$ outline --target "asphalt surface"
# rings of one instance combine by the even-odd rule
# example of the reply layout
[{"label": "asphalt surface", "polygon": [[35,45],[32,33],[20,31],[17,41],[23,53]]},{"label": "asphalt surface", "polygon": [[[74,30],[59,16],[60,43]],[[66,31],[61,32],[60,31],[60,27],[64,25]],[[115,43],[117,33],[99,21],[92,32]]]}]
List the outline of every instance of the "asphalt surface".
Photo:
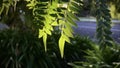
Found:
[{"label": "asphalt surface", "polygon": [[[97,39],[96,38],[95,35],[96,37],[96,23],[92,21],[79,21],[77,22],[76,22],[78,26],[79,27],[76,27],[74,28],[75,34],[80,34],[82,36],[87,36],[93,40]],[[111,35],[114,40],[119,43],[120,43],[120,23],[113,23],[112,25],[111,32],[112,30],[112,35]]]},{"label": "asphalt surface", "polygon": [[0,22],[0,30],[7,29],[9,28],[7,25],[3,24]]}]

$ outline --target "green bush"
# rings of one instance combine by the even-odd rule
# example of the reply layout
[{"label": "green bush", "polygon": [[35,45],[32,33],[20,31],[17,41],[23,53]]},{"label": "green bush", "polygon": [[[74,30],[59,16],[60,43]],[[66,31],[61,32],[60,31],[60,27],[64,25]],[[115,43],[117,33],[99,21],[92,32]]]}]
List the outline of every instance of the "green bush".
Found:
[{"label": "green bush", "polygon": [[53,63],[53,62],[49,55],[45,53],[43,46],[41,43],[41,41],[35,36],[34,35],[31,31],[26,31],[10,30],[4,30],[6,31],[1,31],[0,34],[0,68],[55,68],[60,66],[57,66],[57,62],[55,63]]},{"label": "green bush", "polygon": [[[60,63],[64,66],[66,67],[64,68],[68,68],[66,66],[68,66],[68,67],[69,68],[68,64],[68,62],[80,61],[84,61],[86,59],[82,56],[86,55],[84,52],[84,50],[91,49],[90,46],[94,44],[93,43],[88,37],[82,37],[78,35],[77,35],[73,38],[71,38],[71,43],[65,43],[65,47],[64,56],[62,60],[61,58],[58,46],[57,43],[58,45],[57,41],[59,38],[60,36],[58,31],[57,34],[55,33],[54,32],[52,37],[48,39],[48,53],[52,53],[50,52],[54,53],[54,55],[59,59],[57,60],[62,61]],[[55,42],[50,42],[53,41]]]},{"label": "green bush", "polygon": [[72,67],[68,65],[68,62],[79,61],[85,60],[84,59],[83,55],[86,54],[82,51],[89,49],[89,45],[90,47],[92,44],[92,42],[86,37],[75,36],[75,38],[71,38],[71,43],[66,43],[65,48],[64,54],[64,58],[61,58],[61,57],[57,41],[59,40],[60,35],[57,31],[53,33],[53,36],[49,36],[48,41],[47,47],[47,52],[44,51],[43,41],[36,36],[35,36],[34,32],[33,32],[29,30],[13,30],[9,29],[9,30],[0,31],[0,68],[32,68],[70,68]]},{"label": "green bush", "polygon": [[86,60],[85,62],[78,62],[72,63],[69,65],[71,65],[75,68],[120,68],[120,46],[117,45],[116,47],[116,45],[111,47],[107,46],[106,48],[102,49],[100,49],[100,47],[96,45],[95,45],[90,48],[94,48],[91,50],[87,50],[84,52],[88,55],[85,56]]}]

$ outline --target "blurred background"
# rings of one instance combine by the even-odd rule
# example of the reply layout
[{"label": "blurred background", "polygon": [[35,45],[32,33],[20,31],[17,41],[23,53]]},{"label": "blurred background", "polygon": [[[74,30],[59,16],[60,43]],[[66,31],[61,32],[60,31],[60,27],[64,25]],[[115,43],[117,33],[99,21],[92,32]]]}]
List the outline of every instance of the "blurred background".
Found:
[{"label": "blurred background", "polygon": [[[81,35],[84,36],[90,37],[91,39],[96,41],[96,5],[95,0],[83,0],[83,8],[82,9],[80,8],[81,9],[79,14],[76,16],[79,16],[80,21],[77,21],[78,26],[79,27],[75,28],[75,31],[76,33]],[[112,33],[112,36],[114,40],[118,43],[120,43],[120,0],[106,0],[109,2],[107,4],[110,6],[108,7],[110,11],[112,24],[111,23],[112,29],[111,28]]]}]

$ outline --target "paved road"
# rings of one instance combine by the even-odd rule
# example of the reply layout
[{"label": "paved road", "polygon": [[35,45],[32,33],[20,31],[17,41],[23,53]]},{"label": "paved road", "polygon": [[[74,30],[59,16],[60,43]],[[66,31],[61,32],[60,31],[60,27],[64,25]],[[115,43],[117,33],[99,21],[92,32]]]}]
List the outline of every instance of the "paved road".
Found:
[{"label": "paved road", "polygon": [[9,28],[7,25],[3,24],[0,22],[0,30],[7,29]]},{"label": "paved road", "polygon": [[[96,23],[92,21],[80,21],[82,22],[78,21],[77,23],[78,27],[76,28],[74,28],[75,33],[80,34],[82,36],[87,36],[91,38],[91,39],[95,39],[96,31]],[[113,26],[112,27],[111,31],[113,32],[112,35],[112,36],[115,41],[120,43],[120,23],[115,23],[111,25]]]}]

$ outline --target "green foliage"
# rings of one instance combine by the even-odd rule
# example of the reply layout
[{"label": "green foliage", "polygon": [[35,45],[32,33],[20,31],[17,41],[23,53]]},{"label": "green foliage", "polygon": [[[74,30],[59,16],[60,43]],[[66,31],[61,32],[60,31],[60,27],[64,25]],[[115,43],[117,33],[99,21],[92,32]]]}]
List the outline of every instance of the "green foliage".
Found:
[{"label": "green foliage", "polygon": [[73,68],[119,68],[120,66],[120,46],[119,45],[112,47],[107,46],[104,50],[101,50],[100,47],[101,46],[95,45],[90,48],[94,48],[91,50],[87,50],[84,52],[88,55],[86,56],[85,57],[87,61],[83,62],[75,62],[74,64],[70,64],[75,67]]},{"label": "green foliage", "polygon": [[[0,18],[0,24],[1,22],[4,23],[10,27],[8,28],[16,29],[20,29],[27,28],[28,27],[33,28],[33,24],[32,21],[33,23],[33,18],[31,17],[33,17],[30,10],[28,10],[28,8],[26,6],[26,2],[23,0],[1,0],[0,4],[1,2],[0,11],[1,11]],[[5,7],[4,9],[5,10],[1,10],[2,7]],[[6,6],[8,7],[6,8],[5,6]]]},{"label": "green foliage", "polygon": [[16,9],[17,2],[20,0],[1,0],[0,3],[1,4],[0,7],[0,15],[3,13],[5,13],[6,15],[10,12],[8,11],[12,9],[9,7],[14,7],[14,12]]},{"label": "green foliage", "polygon": [[[64,68],[65,65],[65,68],[67,68],[66,65],[68,66],[69,61],[70,62],[79,61],[83,61],[86,59],[82,56],[86,55],[84,52],[84,50],[91,49],[90,46],[93,45],[93,41],[92,43],[89,38],[86,37],[76,36],[73,38],[71,38],[71,43],[70,44],[68,43],[64,44],[67,46],[65,46],[64,55],[63,59],[61,59],[58,46],[56,45],[58,44],[57,41],[59,38],[57,38],[61,35],[59,34],[53,33],[53,36],[49,37],[48,40],[48,52],[46,53],[53,54],[57,57],[60,62],[61,60],[60,64],[62,64]],[[57,33],[59,33],[58,31]]]},{"label": "green foliage", "polygon": [[71,44],[66,44],[65,48],[65,52],[63,53],[65,53],[65,57],[66,61],[70,62],[79,61],[84,61],[85,60],[84,55],[86,55],[84,52],[84,50],[91,49],[90,46],[94,44],[93,43],[88,37],[82,37],[78,35],[79,36],[75,36],[75,38],[71,39]]},{"label": "green foliage", "polygon": [[52,55],[48,55],[48,54],[44,52],[42,41],[37,38],[31,30],[30,31],[28,30],[24,31],[12,30],[6,30],[4,31],[0,31],[0,55],[1,53],[0,58],[0,67],[3,68],[40,68],[38,67],[43,68],[59,68],[61,67],[59,63],[59,61],[55,60],[58,58],[54,57],[54,61],[51,56]]},{"label": "green foliage", "polygon": [[[6,14],[8,14],[9,7],[13,4],[12,0],[8,0],[10,1],[1,1],[4,2],[0,4],[2,4],[0,7],[0,16],[4,10],[6,10],[5,13]],[[8,9],[5,9],[6,8]]]},{"label": "green foliage", "polygon": [[[93,66],[97,68],[103,66],[103,68],[108,66],[113,67],[119,67],[118,63],[120,59],[119,52],[120,51],[119,47],[115,48],[113,47],[111,48],[105,45],[113,45],[112,42],[113,41],[111,37],[110,36],[112,32],[110,31],[111,27],[111,17],[105,0],[98,0],[95,2],[97,9],[96,13],[97,23],[97,37],[99,41],[100,47],[99,46],[94,46],[90,47],[89,45],[94,45],[90,40],[89,42],[88,38],[82,38],[77,36],[74,39],[72,27],[74,26],[76,27],[77,26],[75,22],[76,20],[80,20],[74,15],[77,14],[80,9],[79,9],[83,4],[81,0],[25,0],[27,1],[19,0],[4,0],[6,1],[1,0],[0,3],[0,13],[3,22],[9,22],[10,24],[14,22],[16,25],[16,22],[20,24],[17,25],[23,24],[21,26],[23,27],[25,24],[25,22],[30,22],[30,30],[26,28],[17,27],[20,29],[18,31],[14,30],[1,31],[0,34],[0,62],[0,67],[4,67],[9,68],[7,67],[16,68],[65,68],[70,67],[66,64],[69,62],[72,62],[76,60],[79,61],[85,61],[85,58],[87,58],[87,62],[83,62],[79,64],[82,64],[81,68],[85,68],[87,64],[88,67],[92,65]],[[53,34],[57,32],[53,30],[58,30],[59,35]],[[19,17],[23,14],[22,18],[26,21],[22,21],[22,20],[23,19]],[[105,48],[101,50],[102,49],[99,48],[103,46]],[[13,23],[11,28],[15,26]],[[87,55],[86,54],[88,55],[84,58],[83,55]],[[39,39],[38,38],[43,38],[43,40]],[[44,52],[43,48],[46,48]],[[82,51],[86,50],[88,51],[84,52]],[[110,58],[107,58],[109,54]],[[49,51],[46,53],[45,51]],[[35,27],[32,26],[35,25]],[[92,49],[90,50],[86,49]],[[63,59],[60,58],[63,57]],[[63,49],[65,48],[66,50]],[[60,54],[59,52],[60,49]]]},{"label": "green foliage", "polygon": [[119,6],[120,0],[110,0],[109,2],[115,5],[115,7],[116,11],[120,13],[120,4]]},{"label": "green foliage", "polygon": [[33,0],[31,1],[27,0],[28,4],[27,5],[29,9],[32,9],[34,18],[34,24],[35,22],[37,27],[38,25],[39,29],[39,38],[43,37],[44,47],[45,47],[45,51],[47,51],[47,39],[48,35],[52,35],[52,30],[53,32],[54,27],[58,27],[61,32],[61,36],[59,40],[59,46],[61,54],[62,58],[63,57],[64,49],[65,42],[71,43],[70,42],[70,41],[69,37],[73,37],[72,32],[73,32],[72,27],[72,26],[76,26],[76,23],[73,21],[78,20],[79,20],[74,14],[75,12],[76,14],[79,9],[79,6],[81,6],[80,2],[82,1],[76,0],[71,0],[67,2],[61,2],[63,1],[59,2],[58,0],[52,0],[48,1],[50,0],[42,1]]},{"label": "green foliage", "polygon": [[48,52],[45,52],[43,48],[43,44],[44,44],[41,39],[40,39],[36,36],[35,35],[31,30],[13,30],[9,29],[9,30],[0,31],[0,55],[0,67],[2,68],[6,67],[7,68],[40,68],[70,68],[67,63],[70,62],[74,62],[72,61],[78,60],[82,61],[83,59],[83,55],[86,54],[82,51],[84,50],[91,49],[88,47],[92,45],[92,43],[88,38],[84,38],[79,36],[74,36],[76,37],[71,39],[71,44],[67,43],[66,42],[64,57],[62,60],[59,50],[58,42],[60,36],[59,31],[53,32],[53,36],[48,36],[47,43],[48,43],[47,46]]},{"label": "green foliage", "polygon": [[[75,22],[73,21],[80,20],[73,14],[75,14],[79,11],[79,7],[82,6],[82,1],[78,0],[68,0],[64,1],[56,0],[25,0],[27,1],[19,0],[2,0],[0,3],[1,3],[0,10],[1,21],[4,23],[6,23],[11,28],[15,29],[19,28],[20,29],[28,27],[28,26],[25,25],[30,25],[30,29],[31,28],[37,32],[36,34],[39,33],[39,38],[41,38],[42,36],[43,40],[45,49],[46,52],[47,50],[47,39],[48,35],[52,35],[52,33],[54,29],[54,27],[58,27],[61,33],[61,36],[59,40],[59,43],[61,55],[63,58],[64,46],[65,42],[71,43],[70,42],[70,37],[73,37],[72,32],[73,34],[72,26],[77,26]],[[31,24],[25,24],[29,22]],[[65,40],[62,40],[63,39]]]},{"label": "green foliage", "polygon": [[111,29],[110,31],[111,27],[111,16],[109,12],[110,12],[106,3],[107,3],[107,1],[101,0],[98,1],[96,1],[96,5],[97,9],[96,13],[97,25],[97,36],[99,43],[101,46],[102,47],[104,48],[106,45],[110,45],[109,46],[113,45],[113,42],[112,44],[113,40],[110,35],[112,34]]}]

